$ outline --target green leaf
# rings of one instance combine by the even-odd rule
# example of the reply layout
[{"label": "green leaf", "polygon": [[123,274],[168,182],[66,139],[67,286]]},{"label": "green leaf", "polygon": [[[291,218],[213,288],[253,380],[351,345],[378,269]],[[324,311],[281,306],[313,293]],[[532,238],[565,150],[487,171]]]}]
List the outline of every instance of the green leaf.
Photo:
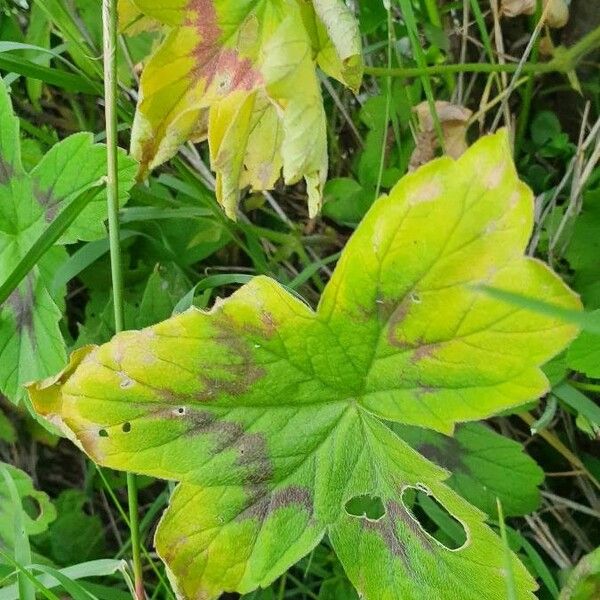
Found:
[{"label": "green leaf", "polygon": [[505,516],[514,516],[527,514],[539,508],[540,498],[538,485],[542,483],[544,475],[542,470],[523,450],[521,445],[495,432],[488,427],[480,424],[472,423],[462,425],[457,428],[454,437],[448,437],[432,431],[400,425],[392,426],[395,432],[421,454],[452,473],[447,483],[453,489],[474,505],[493,518],[496,514],[496,499],[500,498]]},{"label": "green leaf", "polygon": [[532,141],[539,147],[543,146],[561,134],[561,125],[559,120],[555,113],[550,111],[540,111],[534,118],[531,125],[531,133]]},{"label": "green leaf", "polygon": [[[568,349],[566,357],[567,365],[572,369],[580,372],[592,378],[600,378],[600,334],[583,331]],[[600,324],[600,310],[596,310],[590,317],[595,319]]]},{"label": "green leaf", "polygon": [[[28,44],[41,46],[45,49],[50,49],[50,37],[51,27],[42,10],[37,4],[32,4],[31,9],[29,23],[26,38]],[[40,101],[42,94],[42,81],[34,79],[28,79],[26,85],[29,98],[37,111],[41,111]],[[40,58],[37,52],[33,51],[28,53],[29,56],[34,62],[37,57],[37,61],[46,66],[50,66],[50,55],[44,55]]]},{"label": "green leaf", "polygon": [[598,258],[600,254],[600,237],[598,233],[600,226],[600,190],[595,190],[584,194],[583,207],[574,224],[572,236],[565,255],[575,272],[574,285],[576,290],[581,293],[586,307],[590,309],[600,309],[600,262]]},{"label": "green leaf", "polygon": [[[21,261],[36,247],[36,243],[52,225],[56,223],[85,192],[97,186],[106,171],[105,146],[93,143],[92,135],[87,133],[76,134],[53,146],[31,172],[27,173],[22,166],[19,139],[19,125],[4,84],[0,83],[0,260],[0,285]],[[27,276],[0,307],[0,391],[13,401],[18,401],[23,394],[22,384],[55,372],[66,361],[66,349],[59,326],[65,287],[52,288],[53,275],[66,259],[66,251],[57,244],[46,252]],[[62,245],[79,240],[90,240],[105,236],[103,222],[106,216],[106,197],[100,192],[82,210],[58,243]],[[120,201],[125,202],[135,174],[136,163],[121,153],[118,161],[121,180]]]},{"label": "green leaf", "polygon": [[[128,288],[124,303],[125,325],[131,328],[142,328],[171,316],[180,300],[189,290],[190,285],[186,276],[172,262],[164,265],[157,265],[139,290]],[[108,341],[115,334],[113,301],[107,289],[101,289],[91,293],[86,308],[84,324],[80,324],[80,334],[77,339],[75,347]]]},{"label": "green leaf", "polygon": [[0,53],[0,69],[10,72],[14,72],[32,79],[38,79],[47,83],[71,92],[88,94],[96,96],[99,92],[99,87],[91,83],[90,80],[80,75],[71,73],[55,68],[47,67],[38,64],[22,57],[11,56],[10,52]]},{"label": "green leaf", "polygon": [[8,464],[0,463],[0,470],[7,472],[14,484],[19,500],[19,504],[14,503],[5,479],[0,477],[0,547],[10,552],[14,549],[15,539],[14,525],[17,518],[21,518],[24,531],[27,536],[37,535],[46,531],[48,527],[56,518],[56,511],[54,507],[46,493],[36,490],[29,476],[24,472]]},{"label": "green leaf", "polygon": [[570,575],[565,587],[561,591],[560,600],[594,600],[600,593],[600,547],[594,551],[581,559]]},{"label": "green leaf", "polygon": [[[209,312],[193,309],[146,329],[119,334],[108,344],[79,349],[61,374],[28,387],[34,406],[102,466],[180,481],[156,532],[156,547],[181,598],[217,598],[223,590],[246,593],[269,584],[314,548],[326,533],[359,595],[369,600],[430,596],[453,600],[504,598],[506,566],[502,542],[484,523],[485,515],[443,483],[449,473],[427,460],[387,427],[385,420],[451,433],[458,422],[477,420],[537,398],[549,388],[540,366],[557,354],[577,335],[577,328],[551,316],[516,307],[482,293],[482,284],[577,310],[581,302],[544,263],[524,256],[533,221],[532,192],[517,179],[505,132],[481,139],[457,161],[441,158],[403,178],[389,194],[375,202],[346,247],[315,311],[270,278],[256,277]],[[412,514],[408,497],[416,489],[432,496],[464,529],[466,543],[452,551],[429,535]],[[514,555],[512,569],[519,599],[531,599],[535,583]],[[346,507],[369,495],[385,512],[352,514]]]},{"label": "green leaf", "polygon": [[365,214],[372,203],[375,193],[373,189],[365,189],[357,182],[350,178],[338,178],[327,181],[324,192],[325,202],[323,209],[323,215],[333,219],[342,224],[356,225]]},{"label": "green leaf", "polygon": [[52,558],[57,564],[69,566],[84,561],[102,557],[105,547],[104,526],[98,514],[89,515],[83,510],[89,498],[81,491],[74,488],[62,491],[55,502],[57,517],[43,536],[37,536],[34,541],[36,547]]},{"label": "green leaf", "polygon": [[[122,560],[100,559],[95,561],[91,561],[78,564],[58,570],[52,568],[45,565],[28,565],[29,570],[41,573],[35,577],[39,586],[48,589],[54,588],[62,585],[63,589],[67,592],[67,585],[74,591],[88,600],[90,598],[81,587],[75,584],[75,580],[91,577],[99,577],[112,575],[120,571],[124,576],[128,565]],[[23,600],[19,596],[19,591],[16,585],[11,585],[0,588],[0,600]],[[119,591],[112,588],[110,598],[123,598]],[[124,598],[132,598],[129,594]],[[77,596],[73,595],[74,600]]]},{"label": "green leaf", "polygon": [[318,600],[359,600],[358,597],[351,584],[344,578],[339,577],[339,578],[328,580],[324,582],[319,591]]},{"label": "green leaf", "polygon": [[589,422],[597,427],[600,427],[600,407],[593,400],[589,399],[586,395],[564,381],[552,391],[558,398],[574,410],[580,415],[586,418]]},{"label": "green leaf", "polygon": [[9,444],[13,444],[17,441],[17,436],[15,428],[13,424],[9,418],[0,410],[0,441],[5,442]]},{"label": "green leaf", "polygon": [[189,283],[184,274],[179,271],[175,265],[170,264],[166,266],[157,265],[147,282],[141,301],[136,323],[136,328],[143,328],[171,316],[178,302],[189,290]]},{"label": "green leaf", "polygon": [[211,165],[217,176],[216,193],[228,216],[235,218],[240,190],[248,186],[256,190],[272,189],[282,171],[286,183],[292,184],[305,179],[311,217],[319,211],[327,172],[326,122],[316,65],[355,90],[359,88],[362,76],[362,61],[358,25],[343,0],[257,0],[170,0],[158,4],[153,0],[133,0],[133,4],[144,14],[171,28],[165,40],[150,59],[142,74],[140,96],[132,131],[132,154],[140,161],[142,174],[172,157],[185,141],[209,138]]}]

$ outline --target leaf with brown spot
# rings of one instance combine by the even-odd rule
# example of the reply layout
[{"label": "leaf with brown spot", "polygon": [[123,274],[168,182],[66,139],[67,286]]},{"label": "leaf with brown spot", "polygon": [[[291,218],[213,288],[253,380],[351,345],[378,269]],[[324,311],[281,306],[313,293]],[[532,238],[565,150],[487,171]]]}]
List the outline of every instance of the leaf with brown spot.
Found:
[{"label": "leaf with brown spot", "polygon": [[134,36],[146,31],[152,31],[161,28],[160,23],[154,19],[144,16],[140,10],[136,6],[132,0],[118,0],[118,11],[119,31],[125,35]]},{"label": "leaf with brown spot", "polygon": [[497,508],[497,498],[501,499],[504,516],[517,516],[531,513],[539,507],[540,503],[539,485],[543,482],[544,472],[530,456],[523,452],[523,448],[519,443],[496,433],[490,428],[482,424],[470,423],[458,426],[454,437],[449,437],[433,431],[395,424],[392,429],[416,450],[431,461],[448,470],[453,474],[447,482],[454,490],[490,516],[495,516]]},{"label": "leaf with brown spot", "polygon": [[[480,291],[482,284],[543,300],[571,310],[581,307],[578,298],[547,266],[524,255],[533,222],[533,194],[518,178],[511,159],[506,131],[480,140],[456,161],[442,157],[402,179],[387,197],[377,200],[349,241],[315,311],[270,278],[258,276],[208,312],[194,309],[143,330],[121,333],[107,344],[80,349],[62,374],[29,386],[32,404],[102,466],[180,481],[154,540],[180,598],[215,599],[224,591],[246,592],[269,585],[327,535],[360,596],[370,600],[431,597],[449,600],[494,600],[505,597],[505,552],[501,541],[485,523],[485,515],[444,483],[449,473],[413,449],[386,425],[386,420],[452,434],[456,422],[475,421],[539,397],[549,386],[539,366],[561,351],[576,335],[577,329],[554,318],[509,305]],[[404,498],[414,489],[432,496],[464,529],[465,542],[459,549],[446,547],[424,530]],[[518,600],[531,600],[535,583],[515,556],[512,567]],[[356,498],[374,498],[379,510],[362,512],[349,508]]]},{"label": "leaf with brown spot", "polygon": [[170,28],[163,43],[148,61],[141,78],[139,99],[132,132],[132,153],[140,162],[142,176],[172,157],[185,141],[208,139],[212,169],[216,172],[218,200],[229,217],[235,218],[241,189],[249,186],[254,190],[271,190],[282,173],[286,183],[293,184],[305,179],[310,215],[315,216],[320,209],[328,167],[326,122],[316,66],[356,91],[360,87],[363,69],[360,36],[356,19],[342,0],[169,0],[158,3],[154,0],[121,0],[122,13],[128,6]]},{"label": "leaf with brown spot", "polygon": [[[106,148],[102,145],[93,143],[93,135],[88,133],[75,134],[52,147],[30,173],[25,172],[21,161],[18,119],[15,115],[4,83],[0,82],[0,282],[7,278],[56,216],[82,193],[96,185],[106,172]],[[37,378],[48,376],[64,365],[66,358],[66,346],[59,327],[65,288],[54,290],[52,284],[54,275],[67,256],[62,246],[80,240],[94,240],[105,236],[106,196],[100,192],[79,215],[56,246],[46,253],[27,277],[0,308],[0,392],[16,403],[24,396],[23,384]],[[135,175],[136,163],[121,153],[119,159],[121,181],[120,200],[125,203]]]}]

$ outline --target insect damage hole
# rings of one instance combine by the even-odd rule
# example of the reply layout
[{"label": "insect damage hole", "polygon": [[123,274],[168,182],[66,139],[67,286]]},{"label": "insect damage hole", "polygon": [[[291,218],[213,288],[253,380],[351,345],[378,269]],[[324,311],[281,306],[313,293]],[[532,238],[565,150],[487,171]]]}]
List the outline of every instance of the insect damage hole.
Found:
[{"label": "insect damage hole", "polygon": [[345,505],[346,512],[351,516],[361,518],[365,518],[371,521],[378,521],[384,517],[386,513],[384,505],[380,497],[367,494],[356,496],[347,501]]},{"label": "insect damage hole", "polygon": [[468,540],[467,532],[463,524],[459,521],[423,486],[418,485],[414,487],[408,487],[403,490],[401,499],[406,509],[424,532],[448,550],[460,550]]},{"label": "insect damage hole", "polygon": [[36,521],[41,517],[42,513],[42,508],[39,502],[35,497],[28,495],[21,498],[21,506],[23,511],[31,520]]},{"label": "insect damage hole", "polygon": [[122,426],[122,431],[125,433],[129,433],[131,430],[131,423],[129,422],[124,422]]},{"label": "insect damage hole", "polygon": [[109,435],[107,430],[105,429],[101,429],[98,431],[98,435],[101,437],[108,437]]}]

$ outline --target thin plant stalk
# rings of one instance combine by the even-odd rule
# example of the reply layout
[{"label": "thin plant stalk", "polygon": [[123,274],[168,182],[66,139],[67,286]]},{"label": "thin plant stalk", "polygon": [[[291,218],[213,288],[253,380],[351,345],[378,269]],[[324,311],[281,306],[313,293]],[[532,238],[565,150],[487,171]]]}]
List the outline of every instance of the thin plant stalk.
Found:
[{"label": "thin plant stalk", "polygon": [[408,78],[433,76],[464,72],[477,73],[496,73],[500,72],[538,75],[557,72],[566,74],[574,70],[581,63],[582,59],[600,47],[600,27],[597,27],[568,49],[562,48],[557,48],[553,59],[545,63],[538,62],[512,63],[503,64],[477,63],[433,65],[420,65],[416,67],[397,67],[393,68],[379,67],[365,67],[365,73],[374,76]]},{"label": "thin plant stalk", "polygon": [[[115,329],[117,333],[124,329],[123,291],[123,281],[120,246],[118,180],[118,156],[117,152],[118,130],[117,96],[118,88],[116,51],[118,39],[117,28],[117,13],[116,0],[103,0],[103,21],[105,106],[107,155],[107,185],[108,221]],[[129,511],[129,519],[136,600],[145,600],[142,572],[137,491],[135,475],[127,472],[127,484]]]},{"label": "thin plant stalk", "polygon": [[[417,62],[419,74],[427,100],[435,129],[441,149],[444,150],[445,145],[443,131],[436,107],[434,94],[431,80],[427,71],[428,67],[423,49],[420,42],[417,20],[410,0],[397,0],[401,9],[403,19],[405,23],[412,48],[415,61]],[[395,69],[389,68],[387,70],[381,69],[389,77],[394,76]]]},{"label": "thin plant stalk", "polygon": [[[375,196],[375,200],[379,197],[385,165],[387,144],[389,120],[390,119],[392,88],[392,77],[386,77],[386,94],[385,117],[382,138],[379,169]],[[394,25],[390,8],[387,8],[387,15],[388,37],[387,62],[388,69],[392,67],[392,32]]]},{"label": "thin plant stalk", "polygon": [[[531,110],[534,88],[534,78],[530,76],[526,85],[523,96],[523,101],[522,106],[517,124],[516,138],[515,143],[515,157],[519,157],[529,121]],[[531,58],[533,63],[537,63],[540,55],[540,36],[537,36],[532,50]],[[533,19],[535,32],[536,25],[542,18],[543,10],[541,0],[537,0],[536,5],[536,10]]]}]

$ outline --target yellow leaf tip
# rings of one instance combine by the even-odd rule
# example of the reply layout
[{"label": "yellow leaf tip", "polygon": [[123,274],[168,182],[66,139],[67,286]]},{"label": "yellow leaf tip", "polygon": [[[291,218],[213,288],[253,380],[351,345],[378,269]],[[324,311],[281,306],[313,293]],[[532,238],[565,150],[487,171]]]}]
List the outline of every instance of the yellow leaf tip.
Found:
[{"label": "yellow leaf tip", "polygon": [[68,364],[62,371],[55,375],[44,379],[27,383],[25,387],[34,408],[41,416],[48,417],[60,413],[61,395],[61,388],[65,382],[73,373],[81,363],[97,346],[89,345],[78,349],[72,353]]}]

